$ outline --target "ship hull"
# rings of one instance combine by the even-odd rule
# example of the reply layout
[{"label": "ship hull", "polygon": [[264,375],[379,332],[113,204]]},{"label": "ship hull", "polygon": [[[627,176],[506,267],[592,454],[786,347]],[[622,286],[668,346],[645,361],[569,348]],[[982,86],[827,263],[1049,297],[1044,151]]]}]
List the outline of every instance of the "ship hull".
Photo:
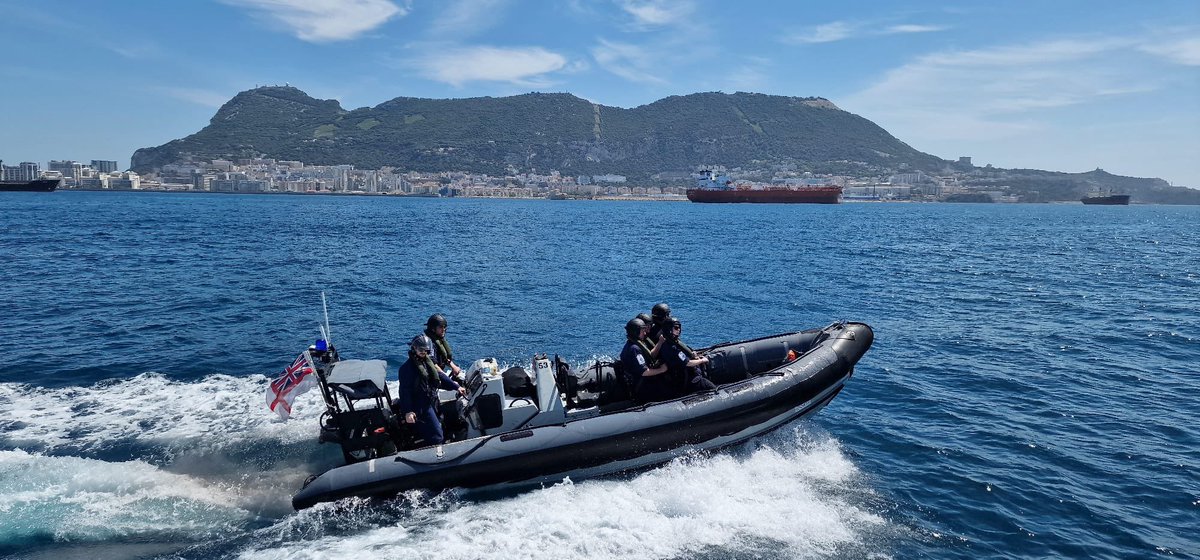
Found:
[{"label": "ship hull", "polygon": [[837,204],[841,202],[842,189],[838,187],[818,187],[805,189],[733,189],[727,190],[700,188],[687,190],[687,197],[690,201],[700,203],[798,203],[821,204]]},{"label": "ship hull", "polygon": [[1111,195],[1109,196],[1104,196],[1086,197],[1080,200],[1084,205],[1127,205],[1130,203],[1131,195]]},{"label": "ship hull", "polygon": [[48,192],[56,190],[61,185],[61,179],[40,179],[32,181],[0,181],[0,192]]}]

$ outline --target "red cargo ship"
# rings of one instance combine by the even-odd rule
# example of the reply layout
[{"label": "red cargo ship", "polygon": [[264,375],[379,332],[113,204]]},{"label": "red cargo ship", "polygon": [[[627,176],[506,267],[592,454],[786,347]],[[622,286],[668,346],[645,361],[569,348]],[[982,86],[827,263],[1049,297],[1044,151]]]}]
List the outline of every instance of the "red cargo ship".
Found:
[{"label": "red cargo ship", "polygon": [[796,203],[837,204],[841,202],[842,186],[812,186],[798,187],[774,186],[759,188],[737,185],[723,177],[717,177],[710,171],[701,172],[696,188],[687,190],[687,197],[691,202],[708,203]]}]

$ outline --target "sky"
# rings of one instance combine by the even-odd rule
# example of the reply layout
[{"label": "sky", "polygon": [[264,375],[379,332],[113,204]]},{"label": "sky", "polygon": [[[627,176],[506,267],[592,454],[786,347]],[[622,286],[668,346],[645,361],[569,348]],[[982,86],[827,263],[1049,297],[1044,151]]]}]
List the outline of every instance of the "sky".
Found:
[{"label": "sky", "polygon": [[338,100],[345,109],[374,106],[396,97],[457,98],[565,91],[599,104],[631,108],[669,96],[712,91],[822,97],[877,124],[916,149],[950,160],[970,155],[976,165],[1081,172],[1101,168],[1120,175],[1163,178],[1173,184],[1200,188],[1200,0],[903,1],[603,0],[0,0],[0,158],[5,164],[56,159],[115,160],[124,168],[135,149],[159,145],[201,130],[221,105],[239,92],[263,85],[290,84],[317,98]]}]

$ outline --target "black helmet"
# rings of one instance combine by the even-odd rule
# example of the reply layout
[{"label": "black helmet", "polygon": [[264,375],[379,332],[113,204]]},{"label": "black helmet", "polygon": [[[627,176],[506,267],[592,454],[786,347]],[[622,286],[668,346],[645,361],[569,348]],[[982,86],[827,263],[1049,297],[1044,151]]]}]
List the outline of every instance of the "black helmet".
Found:
[{"label": "black helmet", "polygon": [[431,315],[427,321],[427,328],[432,329],[436,327],[447,327],[447,322],[444,316],[439,313],[434,313],[436,314]]},{"label": "black helmet", "polygon": [[667,317],[662,324],[662,334],[667,337],[674,338],[674,333],[672,332],[675,327],[681,327],[681,323],[676,317]]},{"label": "black helmet", "polygon": [[410,343],[410,349],[413,351],[423,350],[428,353],[432,353],[433,349],[433,344],[431,339],[425,334],[420,334],[415,336]]},{"label": "black helmet", "polygon": [[625,328],[627,335],[630,339],[636,339],[639,337],[641,329],[645,327],[646,323],[640,318],[636,317],[627,322]]},{"label": "black helmet", "polygon": [[664,303],[658,303],[652,307],[652,316],[657,321],[661,321],[670,316],[671,310],[668,304]]},{"label": "black helmet", "polygon": [[653,325],[653,320],[649,315],[645,313],[640,313],[635,317],[640,320],[647,325]]}]

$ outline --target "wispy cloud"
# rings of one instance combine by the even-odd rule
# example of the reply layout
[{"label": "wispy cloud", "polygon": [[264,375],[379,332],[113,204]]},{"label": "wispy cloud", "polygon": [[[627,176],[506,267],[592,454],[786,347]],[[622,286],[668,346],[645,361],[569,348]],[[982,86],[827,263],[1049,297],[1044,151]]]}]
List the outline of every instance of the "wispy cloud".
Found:
[{"label": "wispy cloud", "polygon": [[883,74],[874,84],[857,93],[836,99],[839,106],[868,118],[916,148],[944,157],[971,155],[980,163],[1081,172],[1100,167],[1117,172],[1187,181],[1199,176],[1194,156],[1200,137],[1196,133],[1195,104],[1177,90],[1196,87],[1168,65],[1189,62],[1187,41],[1164,40],[1161,33],[1142,35],[1072,38],[968,50],[951,50],[920,56]]},{"label": "wispy cloud", "polygon": [[882,26],[878,23],[861,21],[835,21],[798,30],[790,33],[782,41],[792,44],[812,44],[827,43],[870,36],[935,32],[947,30],[948,26],[924,24],[898,24],[887,26]]},{"label": "wispy cloud", "polygon": [[407,14],[409,8],[400,6],[389,0],[219,0],[224,3],[247,9],[258,16],[285,27],[299,39],[315,43],[324,43],[352,39],[378,27],[394,17],[400,17]]},{"label": "wispy cloud", "polygon": [[104,44],[105,48],[125,58],[132,60],[142,60],[162,57],[166,54],[164,50],[154,43],[148,42],[141,42],[134,44],[128,44],[116,43],[105,41]]},{"label": "wispy cloud", "polygon": [[792,35],[788,38],[788,42],[797,43],[809,43],[811,44],[833,42],[838,41],[852,37],[857,33],[858,25],[842,21],[837,21],[816,26]]},{"label": "wispy cloud", "polygon": [[655,55],[648,49],[632,44],[614,42],[600,39],[598,44],[592,48],[591,52],[598,65],[609,72],[634,82],[653,84],[663,84],[667,83],[666,79],[655,71]]},{"label": "wispy cloud", "polygon": [[890,26],[883,30],[883,34],[894,34],[917,33],[935,32],[947,30],[948,26],[916,24],[901,24]]},{"label": "wispy cloud", "polygon": [[684,22],[691,16],[695,8],[694,4],[689,0],[618,0],[618,6],[627,14],[633,18],[633,22],[636,27],[646,28],[666,26]]},{"label": "wispy cloud", "polygon": [[1175,63],[1191,66],[1200,66],[1200,38],[1185,38],[1181,39],[1163,41],[1159,40],[1149,41],[1139,47],[1143,51],[1163,57]]},{"label": "wispy cloud", "polygon": [[418,69],[426,78],[456,86],[461,86],[469,82],[503,82],[540,87],[547,84],[545,75],[565,68],[569,64],[565,56],[539,47],[515,47],[465,46],[443,49],[429,49],[428,53],[422,55],[416,65]]},{"label": "wispy cloud", "polygon": [[508,0],[459,0],[446,3],[441,14],[435,18],[430,29],[430,34],[434,36],[441,36],[452,34],[457,37],[469,36],[494,26],[499,20],[498,13],[506,7]]},{"label": "wispy cloud", "polygon": [[1101,39],[1059,40],[965,51],[949,51],[925,55],[886,73],[878,82],[866,89],[839,101],[842,106],[905,132],[908,137],[918,139],[972,139],[1010,137],[1044,126],[1036,112],[1076,105],[1155,89],[1158,85],[1151,75],[1125,60],[1117,61],[1118,56],[1136,43],[1126,38]]},{"label": "wispy cloud", "polygon": [[156,86],[154,89],[170,97],[187,102],[206,107],[215,108],[219,108],[233,96],[208,90],[193,88],[162,86]]}]

